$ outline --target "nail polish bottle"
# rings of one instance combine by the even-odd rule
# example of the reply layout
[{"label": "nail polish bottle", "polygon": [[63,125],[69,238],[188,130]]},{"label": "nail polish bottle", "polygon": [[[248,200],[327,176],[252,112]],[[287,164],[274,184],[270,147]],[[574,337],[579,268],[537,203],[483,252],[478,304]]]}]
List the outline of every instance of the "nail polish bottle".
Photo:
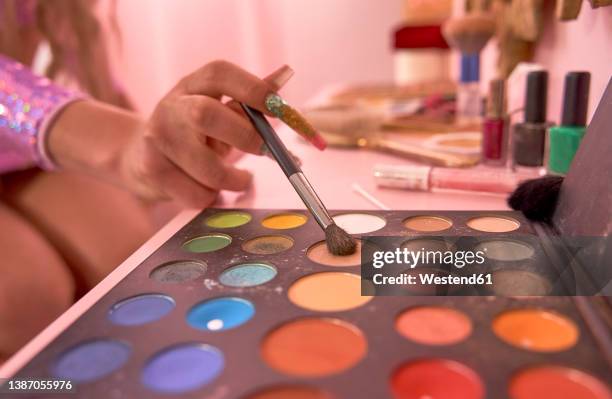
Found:
[{"label": "nail polish bottle", "polygon": [[515,166],[526,167],[542,167],[544,163],[546,133],[548,128],[551,124],[546,121],[547,117],[547,103],[548,73],[545,71],[533,71],[527,74],[524,115],[524,122],[513,125],[513,158]]},{"label": "nail polish bottle", "polygon": [[482,152],[482,163],[494,166],[503,166],[506,162],[507,158],[508,138],[508,119],[506,111],[505,81],[501,79],[495,79],[490,82],[490,88],[487,103],[487,110],[486,117],[483,123]]},{"label": "nail polish bottle", "polygon": [[460,79],[457,91],[457,103],[456,108],[457,122],[461,124],[479,123],[481,120],[481,98],[479,85],[480,73],[479,74],[480,63],[479,54],[461,54],[461,61]]},{"label": "nail polish bottle", "polygon": [[585,132],[586,121],[590,81],[590,72],[571,72],[566,75],[565,81],[563,106],[560,126],[556,126],[550,129],[549,142],[548,170],[552,174],[566,174],[569,168]]}]

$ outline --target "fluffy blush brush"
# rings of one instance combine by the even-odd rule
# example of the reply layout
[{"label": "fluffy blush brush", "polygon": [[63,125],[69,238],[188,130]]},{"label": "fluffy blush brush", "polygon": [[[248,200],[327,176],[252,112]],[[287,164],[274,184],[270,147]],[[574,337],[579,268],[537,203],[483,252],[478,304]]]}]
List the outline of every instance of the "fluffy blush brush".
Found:
[{"label": "fluffy blush brush", "polygon": [[480,12],[476,12],[464,16],[451,19],[443,25],[443,34],[448,43],[454,48],[459,50],[462,54],[477,54],[482,50],[490,38],[494,35],[496,28],[496,24],[494,18],[487,14]]}]

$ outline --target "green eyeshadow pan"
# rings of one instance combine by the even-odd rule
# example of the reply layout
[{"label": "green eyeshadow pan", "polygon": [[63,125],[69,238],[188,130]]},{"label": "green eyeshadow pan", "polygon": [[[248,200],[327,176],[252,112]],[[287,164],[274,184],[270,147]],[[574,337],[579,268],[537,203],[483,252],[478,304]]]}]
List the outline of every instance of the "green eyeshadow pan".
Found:
[{"label": "green eyeshadow pan", "polygon": [[213,252],[221,249],[226,247],[230,244],[232,240],[230,236],[223,234],[208,234],[191,239],[184,243],[182,247],[185,251],[196,253],[204,253]]}]

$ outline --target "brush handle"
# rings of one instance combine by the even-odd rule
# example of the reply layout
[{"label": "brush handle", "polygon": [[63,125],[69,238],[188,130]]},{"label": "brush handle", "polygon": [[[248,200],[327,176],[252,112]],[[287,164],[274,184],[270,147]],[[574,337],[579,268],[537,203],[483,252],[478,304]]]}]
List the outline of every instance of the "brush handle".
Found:
[{"label": "brush handle", "polygon": [[335,223],[315,191],[276,133],[262,113],[244,104],[240,103],[242,108],[252,123],[292,185],[321,228],[325,231],[327,227]]},{"label": "brush handle", "polygon": [[244,104],[240,103],[242,108],[256,129],[271,153],[278,163],[285,174],[288,178],[297,173],[301,173],[301,170],[290,154],[285,146],[267,120],[261,112]]}]

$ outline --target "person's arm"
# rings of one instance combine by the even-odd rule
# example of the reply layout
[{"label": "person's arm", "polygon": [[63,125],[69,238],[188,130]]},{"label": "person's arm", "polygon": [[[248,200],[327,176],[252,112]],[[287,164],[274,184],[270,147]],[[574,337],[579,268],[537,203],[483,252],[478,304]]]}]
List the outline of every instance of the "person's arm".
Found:
[{"label": "person's arm", "polygon": [[46,78],[34,75],[27,67],[9,58],[0,55],[0,173],[4,173],[27,168],[37,165],[50,170],[53,166],[44,146],[45,138],[48,128],[64,107],[68,104],[83,98],[83,95],[62,88],[55,85]]},{"label": "person's arm", "polygon": [[278,90],[292,74],[291,68],[283,67],[263,80],[225,61],[215,61],[184,78],[159,102],[150,118],[145,119],[133,113],[90,100],[71,103],[57,118],[48,133],[48,152],[56,164],[61,168],[86,172],[120,185],[143,198],[152,200],[174,198],[188,206],[201,207],[211,204],[220,190],[242,191],[250,185],[251,174],[225,161],[225,156],[231,147],[254,154],[261,154],[262,141],[252,126],[241,112],[236,110],[235,104],[225,104],[220,101],[225,96],[243,102],[268,114],[264,104],[267,95]]}]

